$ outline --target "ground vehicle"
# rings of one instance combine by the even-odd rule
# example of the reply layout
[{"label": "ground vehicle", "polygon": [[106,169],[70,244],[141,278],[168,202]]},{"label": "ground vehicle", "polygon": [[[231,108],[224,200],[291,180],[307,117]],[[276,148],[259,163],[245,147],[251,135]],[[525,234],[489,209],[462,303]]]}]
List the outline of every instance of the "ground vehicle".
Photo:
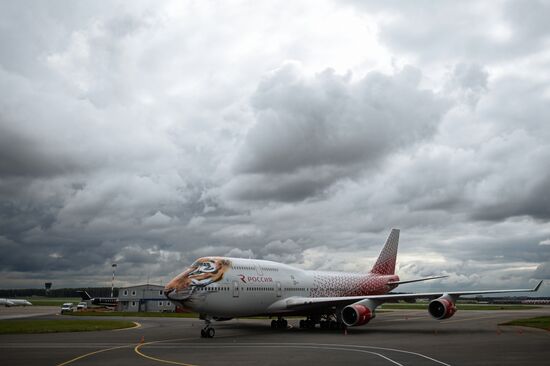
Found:
[{"label": "ground vehicle", "polygon": [[86,310],[87,308],[87,303],[85,302],[80,302],[77,306],[76,310],[79,311]]},{"label": "ground vehicle", "polygon": [[74,304],[72,303],[64,303],[61,308],[61,314],[65,313],[66,312],[70,312],[74,311]]}]

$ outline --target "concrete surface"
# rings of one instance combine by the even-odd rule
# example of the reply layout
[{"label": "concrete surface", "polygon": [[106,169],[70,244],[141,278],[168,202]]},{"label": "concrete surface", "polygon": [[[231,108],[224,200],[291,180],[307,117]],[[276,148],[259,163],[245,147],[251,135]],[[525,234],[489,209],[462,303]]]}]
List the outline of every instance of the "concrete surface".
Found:
[{"label": "concrete surface", "polygon": [[[514,311],[460,311],[451,319],[440,321],[432,320],[425,310],[401,310],[378,314],[377,318],[363,327],[351,328],[346,332],[316,329],[306,330],[297,328],[298,319],[289,319],[290,328],[285,330],[271,330],[268,320],[244,319],[215,323],[216,337],[212,339],[201,339],[199,335],[203,322],[197,319],[169,318],[123,318],[139,322],[141,326],[132,330],[26,335],[0,335],[0,350],[4,364],[15,365],[39,364],[44,365],[160,365],[164,364],[181,365],[302,365],[306,364],[323,365],[345,364],[396,365],[547,365],[550,358],[550,331],[519,327],[497,326],[503,321],[531,316],[550,315],[550,306],[541,309]],[[44,316],[54,318],[60,316]]]},{"label": "concrete surface", "polygon": [[52,315],[60,312],[60,306],[26,306],[8,307],[0,306],[0,320],[7,319],[25,318],[32,317],[48,315]]}]

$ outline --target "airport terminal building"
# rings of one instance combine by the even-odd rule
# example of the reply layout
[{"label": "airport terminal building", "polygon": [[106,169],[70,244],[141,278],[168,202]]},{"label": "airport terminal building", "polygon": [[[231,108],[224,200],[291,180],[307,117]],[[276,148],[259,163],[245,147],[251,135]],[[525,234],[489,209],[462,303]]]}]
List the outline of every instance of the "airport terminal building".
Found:
[{"label": "airport terminal building", "polygon": [[150,284],[145,284],[143,285],[139,285],[120,288],[118,294],[118,301],[119,299],[117,311],[138,312],[175,312],[175,305],[163,295],[163,286]]}]

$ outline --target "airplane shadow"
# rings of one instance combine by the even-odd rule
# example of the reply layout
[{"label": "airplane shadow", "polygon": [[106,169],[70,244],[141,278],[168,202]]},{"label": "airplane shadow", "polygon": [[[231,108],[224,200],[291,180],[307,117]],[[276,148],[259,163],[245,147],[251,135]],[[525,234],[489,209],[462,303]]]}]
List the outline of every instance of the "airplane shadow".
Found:
[{"label": "airplane shadow", "polygon": [[323,335],[365,335],[388,334],[417,335],[452,335],[483,334],[492,334],[497,331],[497,327],[484,329],[455,328],[431,327],[413,327],[401,328],[394,325],[390,327],[384,328],[379,326],[375,327],[370,327],[367,325],[360,327],[349,327],[346,332],[340,329],[321,329],[317,327],[313,329],[303,329],[296,327],[290,327],[286,329],[271,329],[269,324],[247,323],[237,323],[215,324],[215,328],[224,329],[240,330],[255,334],[292,335],[312,335],[316,334]]}]

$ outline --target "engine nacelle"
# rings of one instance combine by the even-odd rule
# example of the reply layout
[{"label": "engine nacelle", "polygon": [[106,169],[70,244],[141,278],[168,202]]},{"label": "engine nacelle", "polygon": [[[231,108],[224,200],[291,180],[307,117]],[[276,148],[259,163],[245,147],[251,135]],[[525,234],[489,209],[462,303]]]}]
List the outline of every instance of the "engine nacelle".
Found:
[{"label": "engine nacelle", "polygon": [[359,303],[354,304],[344,307],[341,314],[343,323],[347,326],[360,326],[368,323],[371,319],[375,317],[374,311],[368,307]]},{"label": "engine nacelle", "polygon": [[454,315],[457,309],[456,308],[454,300],[448,295],[445,295],[441,297],[433,300],[429,304],[428,308],[430,315],[436,319],[440,320],[449,318]]}]

